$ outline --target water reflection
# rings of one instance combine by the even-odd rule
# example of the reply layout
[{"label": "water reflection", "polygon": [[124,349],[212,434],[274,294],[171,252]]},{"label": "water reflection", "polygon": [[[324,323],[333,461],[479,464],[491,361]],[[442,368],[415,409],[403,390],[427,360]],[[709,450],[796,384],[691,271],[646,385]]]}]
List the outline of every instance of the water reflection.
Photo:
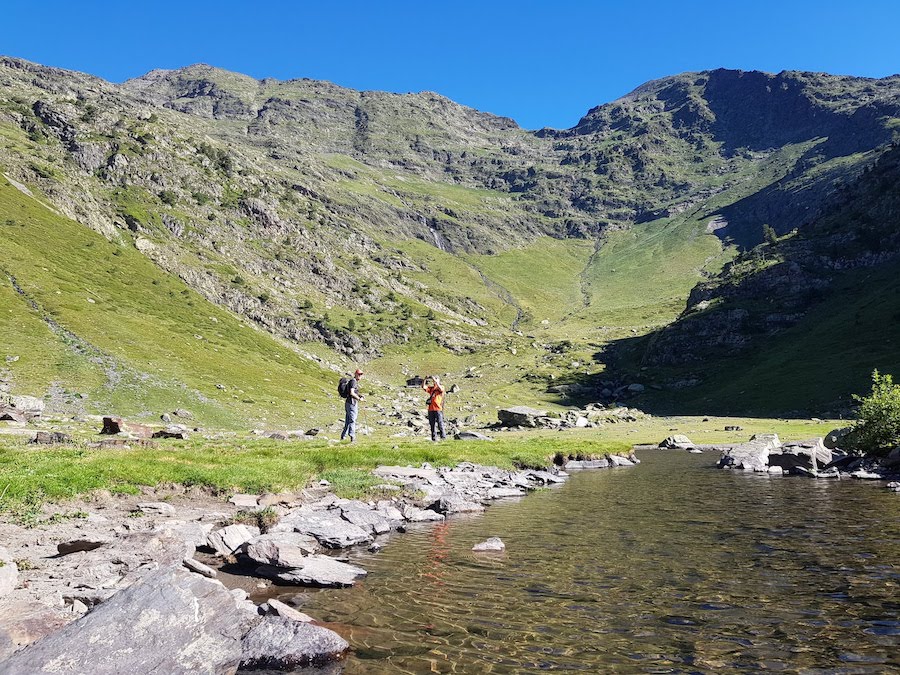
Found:
[{"label": "water reflection", "polygon": [[[305,611],[320,618],[350,641],[353,651],[343,673],[517,673],[522,671],[720,673],[762,670],[811,673],[900,673],[900,500],[898,496],[871,484],[736,474],[709,469],[712,457],[654,450],[643,454],[640,468],[578,473],[565,485],[514,503],[492,506],[483,516],[454,520],[394,537],[379,555],[356,553],[354,561],[370,571],[366,581],[351,589],[317,592],[304,597]],[[502,556],[472,553],[471,546],[491,536],[501,536],[508,548]]]}]

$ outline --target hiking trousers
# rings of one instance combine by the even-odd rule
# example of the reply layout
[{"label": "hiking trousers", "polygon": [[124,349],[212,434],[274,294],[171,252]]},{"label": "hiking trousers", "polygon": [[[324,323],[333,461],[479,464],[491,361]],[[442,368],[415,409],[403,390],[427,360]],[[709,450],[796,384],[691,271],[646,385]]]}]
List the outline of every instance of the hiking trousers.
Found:
[{"label": "hiking trousers", "polygon": [[443,413],[442,411],[438,411],[428,410],[428,416],[432,441],[437,441],[436,430],[437,432],[439,429],[440,437],[443,441],[446,437]]},{"label": "hiking trousers", "polygon": [[345,423],[340,438],[342,441],[348,435],[352,442],[355,440],[356,434],[356,422],[357,420],[359,407],[357,402],[351,398],[347,398],[345,401]]}]

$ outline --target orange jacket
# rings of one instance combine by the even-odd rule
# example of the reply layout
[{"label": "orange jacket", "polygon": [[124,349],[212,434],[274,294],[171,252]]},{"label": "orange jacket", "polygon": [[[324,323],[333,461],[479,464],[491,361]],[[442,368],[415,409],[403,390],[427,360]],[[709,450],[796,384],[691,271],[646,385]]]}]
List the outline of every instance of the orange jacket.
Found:
[{"label": "orange jacket", "polygon": [[442,408],[444,392],[443,388],[438,385],[432,385],[422,388],[427,392],[431,398],[431,401],[428,406],[428,411],[442,411]]}]

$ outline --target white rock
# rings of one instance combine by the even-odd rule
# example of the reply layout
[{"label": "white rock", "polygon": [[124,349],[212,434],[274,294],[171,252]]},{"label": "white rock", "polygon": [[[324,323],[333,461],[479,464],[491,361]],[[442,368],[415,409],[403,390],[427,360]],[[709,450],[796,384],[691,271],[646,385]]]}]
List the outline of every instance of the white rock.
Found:
[{"label": "white rock", "polygon": [[491,537],[483,542],[474,545],[472,549],[474,551],[502,551],[506,549],[505,545],[499,537]]}]

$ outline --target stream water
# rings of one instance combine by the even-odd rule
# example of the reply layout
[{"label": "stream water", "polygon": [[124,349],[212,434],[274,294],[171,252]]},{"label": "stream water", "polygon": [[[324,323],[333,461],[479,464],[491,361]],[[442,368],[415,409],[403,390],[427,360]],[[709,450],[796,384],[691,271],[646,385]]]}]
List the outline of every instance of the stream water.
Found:
[{"label": "stream water", "polygon": [[[645,451],[639,467],[574,473],[565,485],[491,507],[482,516],[461,518],[394,536],[380,554],[356,553],[351,560],[369,570],[368,578],[351,589],[302,593],[287,588],[278,596],[323,621],[351,642],[352,652],[337,673],[514,673],[540,670],[595,673],[720,673],[768,670],[796,673],[900,673],[900,497],[875,484],[734,473],[713,469],[714,457],[671,451]],[[502,554],[473,554],[472,545],[491,536],[501,536],[508,549]]]}]

